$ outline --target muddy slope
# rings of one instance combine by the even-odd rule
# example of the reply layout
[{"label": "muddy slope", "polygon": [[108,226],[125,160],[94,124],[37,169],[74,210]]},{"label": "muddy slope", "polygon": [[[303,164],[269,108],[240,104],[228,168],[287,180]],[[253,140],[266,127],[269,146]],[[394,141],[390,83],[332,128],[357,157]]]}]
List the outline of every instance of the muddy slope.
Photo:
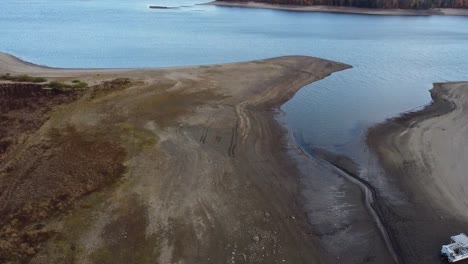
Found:
[{"label": "muddy slope", "polygon": [[[326,261],[319,239],[311,230],[302,208],[298,172],[294,162],[288,162],[284,134],[274,119],[274,109],[305,85],[350,66],[310,57],[285,57],[245,63],[168,69],[122,70],[72,70],[35,67],[5,55],[0,57],[0,73],[26,73],[64,82],[78,78],[90,84],[91,88],[74,101],[53,109],[43,125],[13,147],[15,155],[1,164],[2,177],[12,181],[4,181],[2,209],[14,216],[4,220],[15,224],[14,217],[25,208],[45,208],[33,214],[38,216],[21,223],[22,230],[40,231],[40,239],[25,242],[24,251],[8,255],[4,259],[14,262],[51,263],[318,263]],[[6,235],[15,243],[17,235],[7,230]],[[125,77],[129,82],[120,82]]]},{"label": "muddy slope", "polygon": [[383,176],[389,178],[403,193],[403,198],[394,200],[390,199],[381,199],[380,204],[390,228],[398,243],[398,248],[406,263],[441,263],[438,253],[442,244],[446,243],[451,235],[466,231],[466,227],[468,223],[466,202],[468,197],[464,189],[466,185],[466,167],[468,154],[466,144],[467,115],[466,111],[468,88],[467,83],[445,83],[435,84],[431,92],[433,102],[421,111],[406,114],[375,127],[369,131],[368,140],[369,146],[377,153],[379,160],[385,171]]}]

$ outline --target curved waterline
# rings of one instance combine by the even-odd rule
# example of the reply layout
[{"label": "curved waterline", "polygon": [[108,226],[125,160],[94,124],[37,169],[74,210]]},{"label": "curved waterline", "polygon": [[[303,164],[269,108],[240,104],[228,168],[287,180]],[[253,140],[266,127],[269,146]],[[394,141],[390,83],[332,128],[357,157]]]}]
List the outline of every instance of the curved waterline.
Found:
[{"label": "curved waterline", "polygon": [[297,144],[298,148],[309,158],[313,158],[324,164],[328,165],[340,175],[348,181],[358,186],[361,190],[364,196],[364,204],[368,212],[374,221],[378,229],[382,239],[388,252],[392,257],[396,264],[405,264],[406,262],[400,256],[397,252],[397,245],[395,241],[391,235],[388,229],[384,219],[376,202],[377,198],[377,194],[375,188],[368,182],[354,173],[346,169],[341,166],[330,161],[324,158],[321,158],[311,154],[307,151],[299,144]]}]

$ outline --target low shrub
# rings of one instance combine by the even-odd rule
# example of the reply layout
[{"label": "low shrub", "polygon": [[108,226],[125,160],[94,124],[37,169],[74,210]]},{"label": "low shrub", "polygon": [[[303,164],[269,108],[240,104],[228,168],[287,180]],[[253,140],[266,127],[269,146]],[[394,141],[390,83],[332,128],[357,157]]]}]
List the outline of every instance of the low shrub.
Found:
[{"label": "low shrub", "polygon": [[89,85],[87,83],[77,80],[73,80],[71,85],[63,82],[54,81],[50,82],[47,86],[51,88],[57,89],[72,88],[77,89],[81,88],[85,88]]},{"label": "low shrub", "polygon": [[33,77],[25,74],[19,75],[12,75],[8,73],[7,74],[1,75],[0,78],[1,80],[5,80],[19,82],[28,82],[39,83],[48,81],[45,78],[41,77]]}]

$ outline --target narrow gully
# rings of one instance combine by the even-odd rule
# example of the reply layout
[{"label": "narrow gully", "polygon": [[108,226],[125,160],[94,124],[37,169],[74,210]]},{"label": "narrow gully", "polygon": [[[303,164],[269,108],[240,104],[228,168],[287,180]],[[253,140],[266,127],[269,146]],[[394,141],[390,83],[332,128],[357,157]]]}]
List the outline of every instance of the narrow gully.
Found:
[{"label": "narrow gully", "polygon": [[385,244],[386,248],[396,264],[406,264],[406,262],[401,258],[396,249],[397,245],[394,239],[392,238],[378,206],[376,202],[376,190],[371,184],[354,173],[347,170],[334,163],[322,158],[313,155],[304,150],[300,144],[297,144],[301,152],[305,154],[308,158],[312,158],[317,160],[320,162],[329,166],[336,171],[339,175],[343,177],[350,182],[357,185],[361,190],[364,195],[365,206],[367,210],[373,219]]}]

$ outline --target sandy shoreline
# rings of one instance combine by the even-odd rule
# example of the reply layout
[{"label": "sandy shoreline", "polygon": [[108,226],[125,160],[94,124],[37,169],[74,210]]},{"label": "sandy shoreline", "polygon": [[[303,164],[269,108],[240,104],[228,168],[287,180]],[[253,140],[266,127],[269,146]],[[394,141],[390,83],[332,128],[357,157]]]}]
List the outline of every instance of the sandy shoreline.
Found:
[{"label": "sandy shoreline", "polygon": [[[393,229],[398,230],[397,235],[403,256],[410,261],[422,260],[426,263],[439,263],[439,259],[434,255],[451,235],[466,231],[468,221],[467,208],[468,194],[465,190],[466,182],[466,168],[468,153],[466,138],[467,128],[467,118],[466,107],[468,100],[468,82],[435,84],[431,92],[433,102],[421,111],[409,113],[372,128],[369,133],[368,140],[370,147],[376,152],[388,178],[393,180],[406,195],[408,200],[402,204],[397,205],[390,202],[383,202],[383,206],[386,210],[386,217]],[[420,243],[422,247],[414,247],[415,242]],[[417,248],[419,255],[413,253]]]},{"label": "sandy shoreline", "polygon": [[[24,249],[20,248],[18,258],[33,258],[31,263],[71,262],[84,263],[130,263],[153,263],[156,258],[161,263],[224,263],[228,261],[260,263],[324,263],[339,256],[352,258],[352,263],[361,263],[362,259],[375,258],[384,264],[387,257],[375,227],[361,204],[359,189],[345,185],[340,179],[303,155],[291,156],[291,140],[275,119],[275,109],[307,84],[349,67],[344,64],[309,57],[295,56],[234,64],[154,69],[119,69],[115,70],[57,69],[37,66],[0,53],[0,73],[27,74],[65,83],[76,79],[90,83],[90,88],[79,93],[77,100],[53,107],[44,124],[31,133],[22,132],[0,163],[0,189],[2,213],[9,213],[0,236],[0,246],[10,250],[7,243],[17,243],[15,232],[34,232],[21,235],[29,239]],[[359,212],[354,221],[337,209],[334,225],[329,225],[328,210],[316,210],[334,205],[336,197],[330,197],[330,206],[320,190],[312,189],[327,184],[322,178],[326,172],[328,181],[334,176],[356,196],[345,203],[357,203],[349,214]],[[40,202],[41,211],[18,211],[37,220],[24,224],[12,221],[19,209]],[[27,91],[36,87],[28,84],[11,87],[7,82],[2,85],[2,96],[15,96],[14,87]],[[9,118],[27,118],[15,104]],[[354,238],[346,234],[365,236],[366,240],[353,244]],[[314,187],[305,192],[301,190],[304,183]],[[303,205],[302,196],[310,197],[309,204]],[[62,212],[57,218],[47,215],[56,211]],[[58,234],[46,240],[50,233]],[[335,246],[348,240],[347,245]],[[360,223],[349,227],[351,221]],[[115,175],[115,180],[105,179]]]},{"label": "sandy shoreline", "polygon": [[205,3],[205,5],[210,5],[230,7],[258,8],[265,9],[283,10],[287,11],[310,12],[337,13],[350,14],[373,15],[398,16],[425,16],[438,15],[461,16],[468,16],[468,9],[450,9],[446,8],[440,9],[420,10],[400,9],[376,9],[362,8],[346,7],[324,6],[304,6],[282,5],[278,5],[253,2],[234,2],[216,1]]},{"label": "sandy shoreline", "polygon": [[[0,252],[20,234],[32,246],[20,252],[34,263],[66,262],[89,263],[130,263],[152,263],[156,259],[161,263],[223,263],[228,261],[255,263],[330,263],[346,259],[346,263],[440,263],[437,252],[450,235],[462,231],[467,225],[464,185],[464,158],[468,156],[465,141],[468,83],[437,84],[431,92],[434,102],[422,111],[405,115],[370,129],[368,142],[386,172],[373,178],[362,178],[359,167],[351,159],[315,148],[310,155],[297,145],[278,115],[277,108],[307,84],[349,67],[343,64],[311,57],[293,56],[230,64],[166,68],[124,69],[60,69],[38,66],[0,52],[0,74],[26,74],[68,83],[76,79],[87,82],[91,86],[65,100],[62,93],[45,96],[58,105],[46,105],[38,109],[22,109],[23,100],[14,104],[10,115],[0,117],[2,127],[18,132],[17,142],[0,158],[0,211],[7,218],[0,218]],[[0,81],[0,107],[5,107],[3,99],[16,100],[14,89],[27,90],[35,86]],[[41,211],[26,211],[34,221],[18,227],[11,223],[11,212],[37,203]],[[403,200],[383,198],[391,197],[375,183],[379,176],[389,180],[407,197]],[[8,127],[4,124],[23,124],[22,118],[45,120],[35,131],[21,131],[21,126]],[[62,212],[54,216],[47,215],[54,211]],[[54,209],[43,209],[43,203]],[[32,99],[43,103],[44,98]],[[88,180],[83,186],[82,176]],[[41,116],[43,110],[52,109]]]}]

